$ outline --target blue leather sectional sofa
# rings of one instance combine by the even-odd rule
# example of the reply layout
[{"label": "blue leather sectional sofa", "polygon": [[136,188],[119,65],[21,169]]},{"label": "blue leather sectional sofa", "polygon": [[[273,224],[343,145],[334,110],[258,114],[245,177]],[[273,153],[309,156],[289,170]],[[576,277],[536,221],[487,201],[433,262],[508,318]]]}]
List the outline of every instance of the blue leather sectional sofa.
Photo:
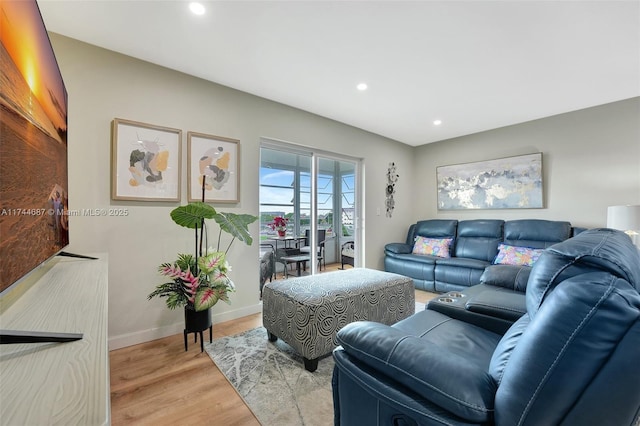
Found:
[{"label": "blue leather sectional sofa", "polygon": [[[526,286],[526,311],[503,335],[431,309],[423,310],[391,326],[364,321],[348,324],[337,333],[340,346],[332,352],[336,363],[333,379],[335,425],[505,425],[558,425],[573,426],[596,425],[637,425],[640,420],[640,264],[640,253],[625,233],[609,229],[587,230],[576,236],[545,249],[531,269]],[[428,282],[451,282],[449,274],[438,273],[438,262],[419,279]],[[505,235],[511,236],[510,225],[505,223]],[[496,234],[477,238],[497,240]],[[443,223],[440,229],[452,231]],[[419,222],[415,231],[424,229]],[[462,278],[455,273],[458,285]],[[466,233],[458,231],[459,239]]]},{"label": "blue leather sectional sofa", "polygon": [[[416,289],[434,292],[459,291],[479,283],[486,267],[492,264],[498,253],[498,245],[502,243],[520,247],[545,248],[570,238],[574,232],[570,223],[565,221],[529,220],[514,220],[510,221],[496,220],[422,220],[410,226],[405,243],[392,243],[385,245],[384,270],[413,278]],[[412,253],[416,237],[424,237],[436,239],[453,239],[448,258]]]},{"label": "blue leather sectional sofa", "polygon": [[[393,243],[385,245],[385,270],[411,277],[416,288],[434,292],[447,292],[442,296],[428,302],[427,308],[466,322],[477,325],[496,333],[502,334],[526,312],[525,293],[531,267],[523,265],[493,264],[500,252],[501,247],[534,249],[539,252],[552,245],[564,241],[585,229],[573,228],[569,222],[532,219],[506,221],[495,219],[476,220],[424,220],[410,226],[405,243]],[[414,241],[420,238],[428,238],[436,241],[451,240],[448,252],[435,255],[413,254]]]}]

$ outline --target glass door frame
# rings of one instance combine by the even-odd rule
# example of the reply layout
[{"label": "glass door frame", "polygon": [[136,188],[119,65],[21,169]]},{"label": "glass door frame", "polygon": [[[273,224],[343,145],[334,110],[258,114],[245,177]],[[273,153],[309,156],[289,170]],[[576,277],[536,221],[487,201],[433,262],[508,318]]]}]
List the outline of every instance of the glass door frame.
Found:
[{"label": "glass door frame", "polygon": [[[362,207],[364,203],[364,174],[363,159],[294,144],[267,138],[260,138],[260,149],[265,148],[311,157],[310,174],[310,247],[316,247],[317,242],[318,216],[318,187],[317,183],[320,160],[330,160],[340,162],[348,162],[354,164],[355,183],[354,206],[354,218],[353,222],[354,231],[353,238],[355,245],[354,267],[359,267],[364,257],[364,223]],[[336,200],[338,195],[335,190],[341,183],[342,175],[334,176],[333,213],[333,221],[332,226],[334,230],[336,259],[339,263],[341,259],[341,247],[340,238],[342,234],[342,211],[335,210],[338,204]],[[317,273],[318,258],[317,250],[311,249],[310,254],[310,264],[311,274]],[[296,207],[299,216],[300,206],[300,187],[295,191]],[[300,220],[296,224],[299,233]],[[262,158],[260,158],[260,165],[262,168]]]}]

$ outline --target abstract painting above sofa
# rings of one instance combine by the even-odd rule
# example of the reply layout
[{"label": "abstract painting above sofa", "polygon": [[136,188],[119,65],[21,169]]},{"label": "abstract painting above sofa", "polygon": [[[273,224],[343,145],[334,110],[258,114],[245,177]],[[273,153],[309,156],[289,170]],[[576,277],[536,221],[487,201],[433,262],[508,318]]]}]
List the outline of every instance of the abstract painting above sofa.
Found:
[{"label": "abstract painting above sofa", "polygon": [[524,155],[478,162],[437,167],[438,210],[485,209],[543,208],[542,153]]}]

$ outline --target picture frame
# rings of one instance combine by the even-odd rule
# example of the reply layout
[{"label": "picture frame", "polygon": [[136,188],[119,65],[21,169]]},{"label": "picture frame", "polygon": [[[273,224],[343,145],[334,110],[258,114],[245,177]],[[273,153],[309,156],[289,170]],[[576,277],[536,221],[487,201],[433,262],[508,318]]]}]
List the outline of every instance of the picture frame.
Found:
[{"label": "picture frame", "polygon": [[181,194],[181,150],[182,130],[124,119],[116,118],[112,122],[111,183],[111,196],[112,200],[179,202]]},{"label": "picture frame", "polygon": [[188,201],[202,201],[203,186],[201,177],[205,175],[204,201],[218,203],[238,203],[240,195],[240,140],[190,131],[187,133],[188,181]]},{"label": "picture frame", "polygon": [[437,191],[437,202],[438,210],[488,209],[531,209],[544,207],[543,194],[542,152],[525,155],[468,163],[436,167]]}]

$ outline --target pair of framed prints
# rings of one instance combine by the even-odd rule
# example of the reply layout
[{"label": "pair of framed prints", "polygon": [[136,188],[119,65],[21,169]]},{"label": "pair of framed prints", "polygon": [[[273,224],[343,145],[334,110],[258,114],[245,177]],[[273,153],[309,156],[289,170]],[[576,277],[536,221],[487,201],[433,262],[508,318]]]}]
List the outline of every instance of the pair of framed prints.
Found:
[{"label": "pair of framed prints", "polygon": [[[113,200],[180,202],[181,198],[182,154],[182,130],[115,118],[112,123],[111,194]],[[239,140],[189,131],[187,135],[187,179],[188,201],[201,201],[203,193],[205,202],[224,203],[239,203],[240,175]]]}]

